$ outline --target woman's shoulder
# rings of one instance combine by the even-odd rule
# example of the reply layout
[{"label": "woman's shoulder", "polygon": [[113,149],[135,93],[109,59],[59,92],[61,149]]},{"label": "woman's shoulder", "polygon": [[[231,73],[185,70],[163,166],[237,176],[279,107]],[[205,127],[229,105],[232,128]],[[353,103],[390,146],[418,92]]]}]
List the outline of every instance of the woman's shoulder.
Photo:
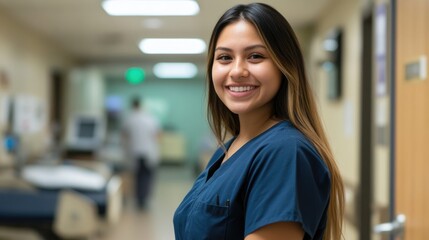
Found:
[{"label": "woman's shoulder", "polygon": [[267,134],[265,138],[260,141],[258,148],[260,158],[255,158],[255,160],[260,159],[264,162],[270,161],[277,161],[282,162],[286,159],[293,161],[298,161],[301,163],[307,162],[312,165],[314,164],[319,165],[323,168],[326,168],[324,161],[314,145],[306,136],[289,122],[287,120],[276,125],[269,134]]},{"label": "woman's shoulder", "polygon": [[271,130],[266,136],[261,143],[264,143],[265,146],[269,148],[282,147],[307,147],[314,148],[313,145],[304,134],[295,127],[291,122],[287,121],[282,121],[277,124],[270,129]]}]

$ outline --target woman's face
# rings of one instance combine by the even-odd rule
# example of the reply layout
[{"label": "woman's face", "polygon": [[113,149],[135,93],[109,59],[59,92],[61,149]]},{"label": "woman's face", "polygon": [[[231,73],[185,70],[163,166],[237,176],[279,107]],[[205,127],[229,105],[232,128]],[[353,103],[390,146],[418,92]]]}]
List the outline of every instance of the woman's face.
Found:
[{"label": "woman's face", "polygon": [[272,100],[280,87],[281,79],[282,74],[273,61],[263,41],[259,36],[255,27],[247,21],[240,20],[225,27],[220,34],[215,47],[214,58],[212,69],[212,78],[215,91],[218,96],[231,112],[238,114],[240,117],[247,116],[261,117],[261,115],[270,115],[272,111]]}]

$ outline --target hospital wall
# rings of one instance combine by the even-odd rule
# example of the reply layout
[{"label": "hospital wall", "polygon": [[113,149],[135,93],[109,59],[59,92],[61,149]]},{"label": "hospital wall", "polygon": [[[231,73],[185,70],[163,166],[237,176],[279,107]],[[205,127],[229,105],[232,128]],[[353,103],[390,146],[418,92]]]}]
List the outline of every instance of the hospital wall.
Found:
[{"label": "hospital wall", "polygon": [[[42,153],[46,146],[46,140],[47,135],[50,110],[51,74],[54,69],[61,69],[65,70],[73,66],[73,60],[67,54],[41,34],[20,24],[19,22],[9,17],[7,13],[0,9],[0,70],[6,77],[8,81],[7,86],[0,87],[0,96],[10,96],[17,97],[22,96],[38,102],[43,112],[40,126],[30,133],[23,135],[21,141],[25,144],[28,155],[38,155]],[[0,133],[5,130],[5,122],[0,123]],[[0,152],[4,151],[1,144]]]},{"label": "hospital wall", "polygon": [[[360,163],[360,122],[361,96],[360,98],[361,81],[362,23],[362,11],[365,6],[364,1],[354,0],[337,1],[319,18],[314,27],[314,34],[312,39],[309,62],[310,71],[309,72],[313,82],[314,89],[322,118],[329,141],[344,180],[347,194],[346,197],[346,212],[351,211],[357,207],[356,196],[360,181],[359,177]],[[330,31],[340,29],[343,33],[342,52],[343,56],[341,64],[342,72],[341,94],[339,98],[333,100],[328,97],[328,75],[321,65],[326,59],[326,53],[323,48],[323,43]],[[358,239],[358,228],[348,219],[346,222],[344,235],[346,239]]]},{"label": "hospital wall", "polygon": [[197,160],[203,139],[207,136],[212,136],[207,122],[206,113],[206,104],[205,81],[203,76],[198,75],[197,78],[189,79],[161,79],[150,76],[142,83],[138,85],[129,84],[122,76],[111,77],[106,79],[106,96],[116,96],[122,99],[122,113],[129,111],[130,99],[135,96],[141,97],[148,110],[153,112],[160,119],[165,131],[170,131],[183,135],[185,140],[186,156],[185,163],[193,163]]}]

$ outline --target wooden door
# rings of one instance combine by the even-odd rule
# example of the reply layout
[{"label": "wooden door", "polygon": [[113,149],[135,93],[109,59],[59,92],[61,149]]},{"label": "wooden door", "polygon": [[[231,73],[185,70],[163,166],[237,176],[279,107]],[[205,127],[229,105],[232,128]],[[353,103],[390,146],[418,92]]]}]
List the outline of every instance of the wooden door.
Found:
[{"label": "wooden door", "polygon": [[404,239],[411,240],[429,239],[429,110],[429,81],[427,76],[415,76],[419,63],[425,65],[426,71],[428,66],[424,59],[429,56],[429,0],[397,0],[396,13],[396,29],[395,100],[395,117],[394,149],[395,169],[394,174],[395,178],[394,203],[396,214],[404,214],[406,218]]}]

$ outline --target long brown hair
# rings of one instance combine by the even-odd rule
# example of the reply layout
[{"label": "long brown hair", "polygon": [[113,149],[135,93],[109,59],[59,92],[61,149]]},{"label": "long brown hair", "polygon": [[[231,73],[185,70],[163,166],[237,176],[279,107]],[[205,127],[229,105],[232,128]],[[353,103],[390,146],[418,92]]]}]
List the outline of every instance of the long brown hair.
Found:
[{"label": "long brown hair", "polygon": [[273,60],[283,75],[280,88],[273,100],[273,118],[288,120],[312,142],[324,160],[331,174],[331,188],[327,224],[324,236],[324,240],[339,240],[342,235],[342,225],[344,209],[344,188],[342,179],[332,153],[320,119],[311,89],[307,79],[302,53],[298,41],[292,28],[285,18],[276,10],[268,5],[260,3],[255,3],[247,5],[236,5],[224,13],[215,26],[211,36],[208,53],[207,77],[208,85],[208,118],[210,126],[219,142],[224,142],[226,135],[230,134],[234,136],[238,135],[240,127],[237,115],[233,113],[224,105],[215,92],[212,80],[212,69],[214,58],[214,50],[221,31],[229,24],[242,20],[249,22],[256,28],[261,38],[264,42]]}]

